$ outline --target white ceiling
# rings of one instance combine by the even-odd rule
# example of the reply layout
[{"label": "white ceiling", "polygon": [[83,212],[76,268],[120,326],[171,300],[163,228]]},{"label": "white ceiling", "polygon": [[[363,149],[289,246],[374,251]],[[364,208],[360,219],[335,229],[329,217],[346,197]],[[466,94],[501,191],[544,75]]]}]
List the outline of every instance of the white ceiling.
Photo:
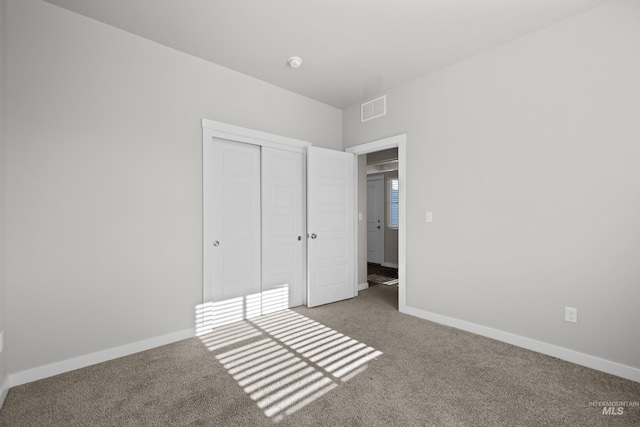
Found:
[{"label": "white ceiling", "polygon": [[[453,63],[457,62],[604,3],[611,0],[44,0],[165,45],[339,108],[345,107],[384,93],[388,89]],[[287,59],[295,54],[305,61],[300,69],[294,70],[287,66]]]}]

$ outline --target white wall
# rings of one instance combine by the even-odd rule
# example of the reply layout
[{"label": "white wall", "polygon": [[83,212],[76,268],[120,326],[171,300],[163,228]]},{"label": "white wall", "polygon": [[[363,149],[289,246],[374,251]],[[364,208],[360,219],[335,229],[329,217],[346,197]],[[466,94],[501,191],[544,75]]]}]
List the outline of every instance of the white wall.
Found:
[{"label": "white wall", "polygon": [[[4,136],[5,124],[5,96],[4,83],[5,61],[5,42],[6,38],[5,34],[6,22],[5,18],[6,6],[6,0],[0,0],[0,331],[6,330],[6,311],[7,307],[6,300],[6,263],[5,248],[6,238],[5,215],[5,141]],[[3,399],[3,386],[7,378],[7,352],[3,351],[0,355],[0,406],[2,405]]]},{"label": "white wall", "polygon": [[14,373],[82,355],[194,327],[194,306],[202,301],[201,117],[308,141],[325,148],[342,149],[342,111],[178,52],[38,0],[8,0],[7,93],[6,151],[7,159],[7,275],[9,372]]},{"label": "white wall", "polygon": [[[407,132],[407,306],[482,325],[640,369],[640,340],[636,339],[640,316],[640,220],[640,129],[638,125],[640,90],[640,1],[612,2],[387,92],[388,116],[360,124],[358,105],[346,109],[343,118],[345,147]],[[578,307],[578,324],[563,321],[564,305]],[[425,223],[425,210],[434,212],[434,223]]]}]

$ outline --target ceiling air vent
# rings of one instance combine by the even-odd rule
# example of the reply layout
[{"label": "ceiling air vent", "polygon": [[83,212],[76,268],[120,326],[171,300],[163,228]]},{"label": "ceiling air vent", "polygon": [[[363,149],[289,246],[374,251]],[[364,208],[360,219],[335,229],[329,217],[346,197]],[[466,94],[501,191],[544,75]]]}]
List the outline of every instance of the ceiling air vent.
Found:
[{"label": "ceiling air vent", "polygon": [[386,95],[382,96],[361,104],[361,122],[363,122],[382,116],[386,114]]}]

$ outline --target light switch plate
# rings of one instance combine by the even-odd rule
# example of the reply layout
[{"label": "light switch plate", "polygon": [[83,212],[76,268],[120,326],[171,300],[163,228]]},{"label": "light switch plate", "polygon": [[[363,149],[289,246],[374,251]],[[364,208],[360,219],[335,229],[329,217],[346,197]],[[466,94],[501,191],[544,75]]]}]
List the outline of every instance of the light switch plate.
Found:
[{"label": "light switch plate", "polygon": [[426,214],[426,222],[433,222],[433,212],[429,211],[427,211]]}]

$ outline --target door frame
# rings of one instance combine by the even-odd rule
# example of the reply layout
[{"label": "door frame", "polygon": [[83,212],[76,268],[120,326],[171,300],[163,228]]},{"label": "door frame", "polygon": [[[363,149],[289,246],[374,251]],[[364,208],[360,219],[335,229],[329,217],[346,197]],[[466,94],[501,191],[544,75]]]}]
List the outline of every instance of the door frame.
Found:
[{"label": "door frame", "polygon": [[[375,250],[381,252],[381,265],[384,265],[385,261],[385,234],[387,222],[386,215],[387,217],[386,206],[386,182],[384,174],[367,175],[367,192],[369,182],[378,181],[380,186],[380,191],[378,191],[382,196],[378,204],[374,209],[382,209],[382,223],[380,223],[380,228],[381,232],[379,240],[379,247]],[[367,205],[367,223],[369,219],[368,204]],[[367,262],[369,262],[368,254],[367,256]],[[368,192],[367,194],[367,204],[368,202]]]},{"label": "door frame", "polygon": [[[357,155],[361,155],[392,148],[398,148],[398,170],[399,192],[399,218],[398,241],[398,274],[399,278],[398,291],[398,302],[399,312],[407,313],[406,294],[406,231],[406,193],[406,133],[397,135],[350,147],[344,150]],[[359,246],[357,243],[355,246],[355,283],[357,283],[358,265],[357,267]],[[356,201],[355,206],[354,218],[357,218],[358,200],[359,185],[355,185],[355,198]],[[354,177],[355,183],[358,183],[358,162],[354,161]],[[359,242],[358,235],[359,231],[356,223],[354,227],[354,231],[356,242]]]},{"label": "door frame", "polygon": [[310,142],[268,133],[238,126],[233,125],[202,118],[203,140],[214,137],[231,141],[247,143],[262,146],[304,153],[306,153],[306,148],[312,145]]}]

